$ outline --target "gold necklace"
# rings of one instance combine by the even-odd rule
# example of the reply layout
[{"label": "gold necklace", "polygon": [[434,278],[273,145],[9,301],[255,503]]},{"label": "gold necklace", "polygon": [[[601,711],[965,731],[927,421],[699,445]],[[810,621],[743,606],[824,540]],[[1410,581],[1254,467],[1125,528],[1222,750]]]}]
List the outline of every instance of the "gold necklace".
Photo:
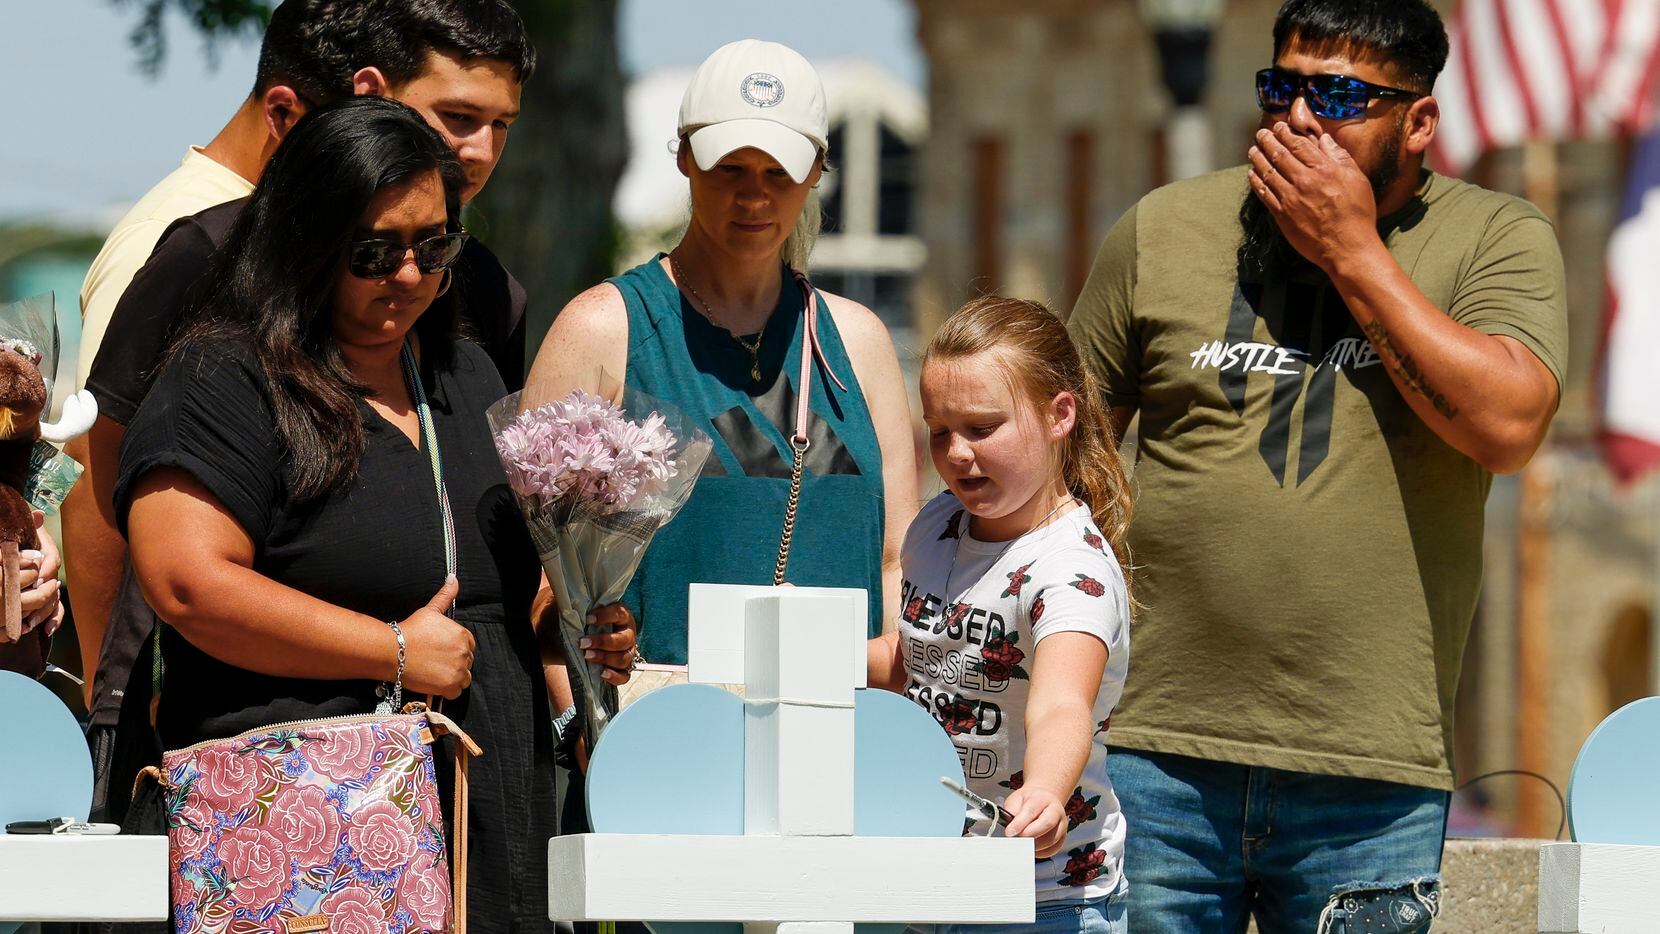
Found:
[{"label": "gold necklace", "polygon": [[766,327],[770,322],[770,317],[761,330],[753,339],[748,339],[735,333],[717,321],[712,309],[692,285],[675,257],[670,253],[668,257],[678,283],[683,286],[694,299],[699,310],[710,324],[728,333],[731,338],[749,352],[752,361],[751,372],[752,381],[759,383],[762,379],[759,363],[759,354],[766,331]]}]

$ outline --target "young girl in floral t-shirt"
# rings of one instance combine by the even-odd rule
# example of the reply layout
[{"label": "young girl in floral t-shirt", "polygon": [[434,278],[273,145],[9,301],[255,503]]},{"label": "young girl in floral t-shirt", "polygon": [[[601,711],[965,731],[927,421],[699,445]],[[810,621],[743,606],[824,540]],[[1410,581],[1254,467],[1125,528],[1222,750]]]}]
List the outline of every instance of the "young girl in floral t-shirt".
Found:
[{"label": "young girl in floral t-shirt", "polygon": [[[934,466],[949,488],[922,509],[907,531],[903,552],[903,612],[896,631],[869,643],[869,683],[905,694],[931,713],[954,740],[971,790],[1001,803],[1014,819],[1001,833],[1035,840],[1037,924],[1014,931],[1124,932],[1124,821],[1105,769],[1107,730],[1128,669],[1130,608],[1125,539],[1130,510],[1128,487],[1098,389],[1057,318],[1038,303],[989,296],[970,303],[948,318],[925,352],[920,393]],[[990,829],[982,822],[967,826],[970,834]],[[998,930],[976,924],[974,934]]]}]

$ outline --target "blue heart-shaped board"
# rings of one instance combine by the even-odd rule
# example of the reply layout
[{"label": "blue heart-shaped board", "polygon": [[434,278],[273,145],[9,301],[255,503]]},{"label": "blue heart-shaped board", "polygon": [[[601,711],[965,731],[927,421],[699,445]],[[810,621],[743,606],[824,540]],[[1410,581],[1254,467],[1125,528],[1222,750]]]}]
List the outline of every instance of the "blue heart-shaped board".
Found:
[{"label": "blue heart-shaped board", "polygon": [[[596,747],[586,779],[590,825],[600,833],[741,835],[743,831],[743,698],[708,685],[686,684],[663,688],[646,695],[615,717]],[[855,834],[861,836],[954,837],[962,834],[965,805],[939,783],[941,776],[963,781],[962,768],[950,739],[928,713],[899,695],[879,690],[855,691]],[[740,934],[741,923],[650,923],[656,934]],[[903,926],[859,924],[861,934],[901,931]]]},{"label": "blue heart-shaped board", "polygon": [[[57,697],[39,683],[12,672],[0,671],[0,750],[4,750],[5,764],[0,770],[0,827],[12,822],[66,816],[85,821],[91,808],[93,776],[89,750],[82,732],[72,714]],[[17,928],[15,924],[0,923],[0,934],[8,934]]]},{"label": "blue heart-shaped board", "polygon": [[1660,697],[1649,697],[1628,704],[1609,716],[1594,730],[1582,746],[1572,772],[1568,794],[1568,813],[1571,837],[1576,842],[1653,846],[1660,845],[1660,799],[1654,792],[1660,780]]},{"label": "blue heart-shaped board", "polygon": [[0,750],[5,750],[6,766],[0,769],[0,827],[9,822],[66,816],[85,821],[90,809],[93,779],[90,755],[84,736],[72,714],[56,696],[40,684],[15,673],[0,671]]}]

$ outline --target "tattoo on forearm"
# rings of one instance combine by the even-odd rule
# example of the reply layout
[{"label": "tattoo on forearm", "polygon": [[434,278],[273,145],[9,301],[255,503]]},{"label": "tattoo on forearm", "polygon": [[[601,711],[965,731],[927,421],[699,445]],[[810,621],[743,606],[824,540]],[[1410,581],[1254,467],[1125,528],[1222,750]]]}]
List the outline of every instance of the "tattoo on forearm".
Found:
[{"label": "tattoo on forearm", "polygon": [[1426,397],[1436,411],[1448,420],[1452,420],[1458,411],[1447,398],[1430,386],[1421,370],[1409,354],[1403,354],[1395,348],[1382,322],[1375,321],[1363,324],[1363,330],[1375,349],[1408,388]]}]

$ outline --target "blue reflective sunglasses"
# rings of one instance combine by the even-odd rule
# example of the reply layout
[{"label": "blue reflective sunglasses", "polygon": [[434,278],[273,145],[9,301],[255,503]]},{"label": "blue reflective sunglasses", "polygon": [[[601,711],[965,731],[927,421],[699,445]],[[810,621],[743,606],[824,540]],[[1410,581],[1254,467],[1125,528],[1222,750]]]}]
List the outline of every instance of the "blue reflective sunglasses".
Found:
[{"label": "blue reflective sunglasses", "polygon": [[1306,75],[1271,67],[1256,72],[1256,90],[1260,109],[1267,113],[1281,113],[1289,110],[1297,97],[1302,96],[1313,114],[1324,119],[1346,120],[1362,116],[1372,98],[1413,100],[1426,95],[1413,91],[1374,84],[1346,75],[1324,74]]}]

